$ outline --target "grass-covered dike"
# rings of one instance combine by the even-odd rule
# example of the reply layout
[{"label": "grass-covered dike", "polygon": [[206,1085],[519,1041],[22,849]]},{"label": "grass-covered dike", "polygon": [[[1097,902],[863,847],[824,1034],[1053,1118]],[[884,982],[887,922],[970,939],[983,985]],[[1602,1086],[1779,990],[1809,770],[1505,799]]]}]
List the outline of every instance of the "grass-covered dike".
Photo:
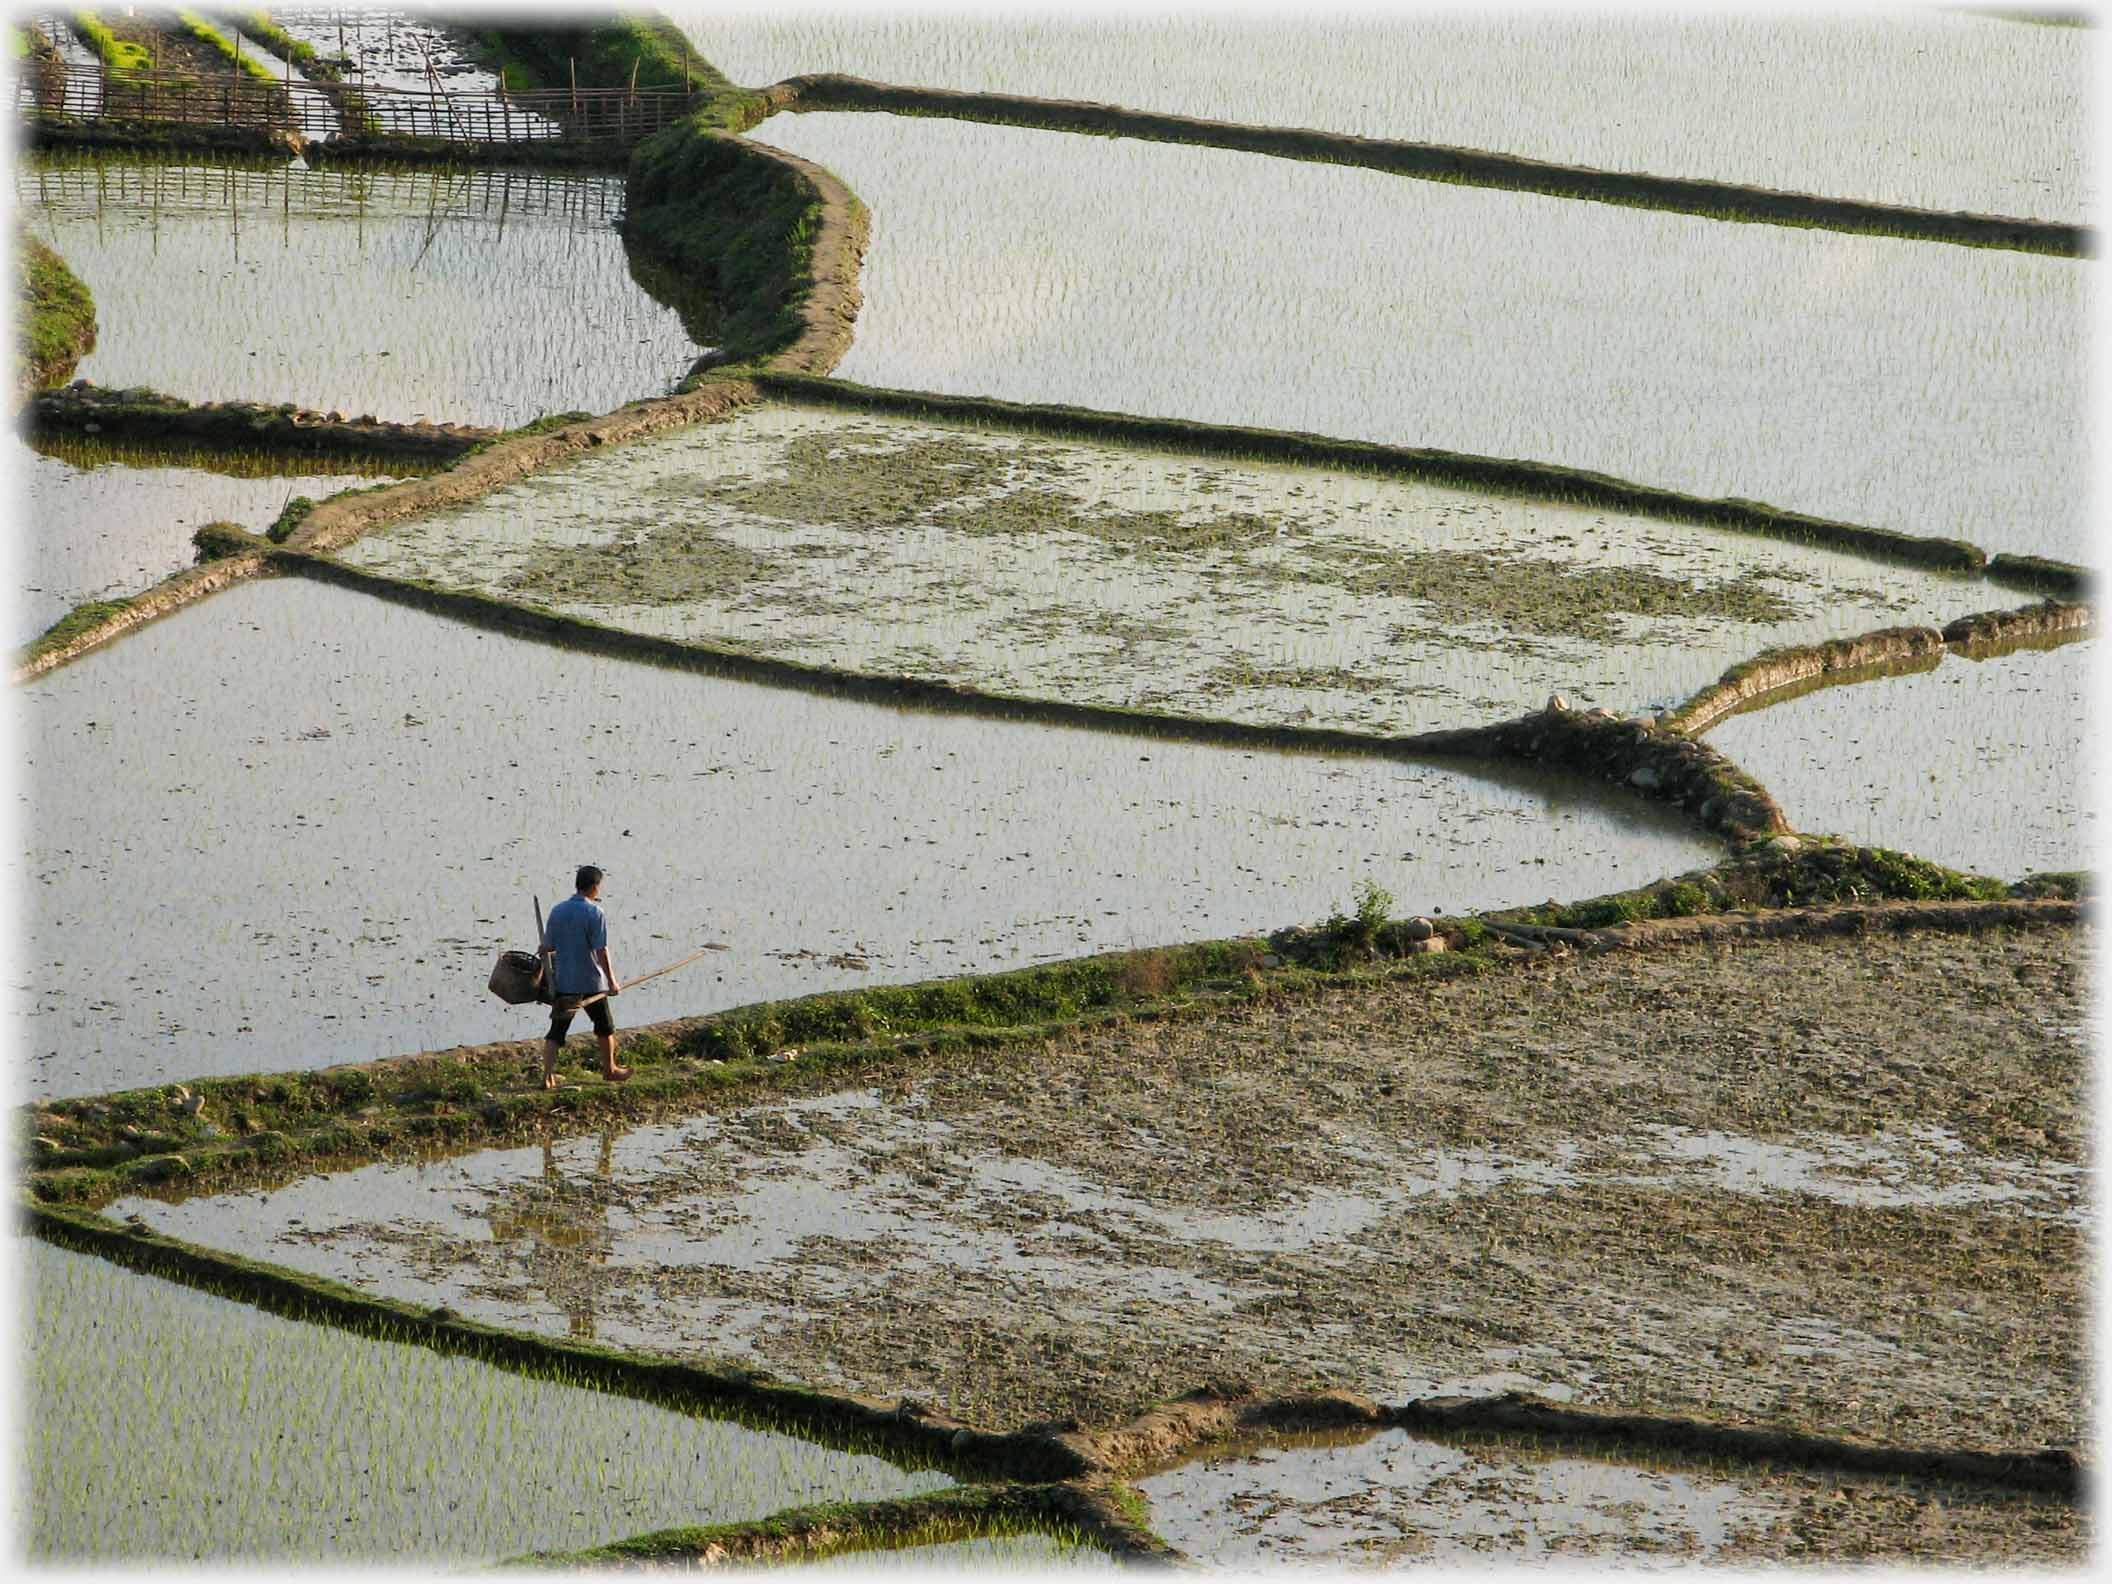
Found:
[{"label": "grass-covered dike", "polygon": [[[85,1098],[35,1102],[17,1114],[29,1190],[41,1202],[93,1204],[151,1186],[283,1180],[318,1168],[519,1139],[595,1117],[642,1119],[772,1090],[795,1092],[929,1056],[1040,1042],[1112,1020],[1174,1018],[1230,1000],[1309,996],[1389,978],[1489,973],[1545,950],[1645,947],[1675,938],[1681,922],[1759,936],[1855,934],[1878,929],[2074,923],[2083,876],[2036,876],[2011,886],[1895,852],[1816,837],[1775,836],[1712,868],[1604,897],[1458,918],[1392,918],[1387,896],[1369,887],[1333,918],[1271,935],[1111,953],[994,974],[830,992],[676,1020],[623,1035],[621,1049],[635,1076],[620,1087],[590,1080],[551,1092],[539,1087],[536,1041],[511,1041],[312,1070],[202,1079]],[[1917,910],[1911,904],[1952,904],[1952,912]]]},{"label": "grass-covered dike", "polygon": [[79,360],[95,347],[97,334],[96,308],[90,291],[50,247],[17,229],[18,331],[16,354],[16,396],[19,404],[38,390],[64,380]]}]

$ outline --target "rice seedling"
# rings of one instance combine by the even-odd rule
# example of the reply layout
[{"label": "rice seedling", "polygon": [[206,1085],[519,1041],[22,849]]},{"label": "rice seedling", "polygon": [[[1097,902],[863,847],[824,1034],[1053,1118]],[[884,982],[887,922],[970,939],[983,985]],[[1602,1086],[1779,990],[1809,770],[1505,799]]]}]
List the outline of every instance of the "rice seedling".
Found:
[{"label": "rice seedling", "polygon": [[2022,550],[2083,560],[2081,408],[2085,262],[1757,226],[1400,180],[1374,173],[1222,152],[885,116],[820,113],[774,117],[753,136],[827,166],[881,218],[865,261],[857,339],[836,372],[860,383],[1287,429],[1560,464],[1712,497],[1750,497],[1792,510],[1940,537],[1981,538],[1992,521]]},{"label": "rice seedling", "polygon": [[[480,993],[496,949],[518,944],[526,900],[576,863],[574,831],[609,830],[630,972],[740,920],[726,957],[626,996],[621,1019],[630,1026],[707,1006],[1261,930],[1324,913],[1357,877],[1375,876],[1414,910],[1523,903],[1553,892],[1587,895],[1706,862],[1714,850],[1668,811],[1580,798],[1576,782],[1348,758],[1209,748],[1134,735],[914,714],[526,645],[296,578],[232,589],[31,685],[23,748],[36,798],[28,870],[39,939],[67,942],[31,968],[33,1091],[80,1094],[158,1077],[316,1065],[533,1031]],[[409,832],[435,859],[434,884],[406,888],[388,858]],[[202,931],[170,900],[196,886],[220,899]],[[269,707],[223,683],[231,674],[274,678]],[[160,879],[152,889],[115,883],[150,851]],[[509,678],[499,697],[486,685],[494,664]],[[575,765],[553,782],[534,765]]]},{"label": "rice seedling", "polygon": [[236,42],[223,34],[194,12],[183,10],[176,13],[177,24],[186,35],[200,43],[223,61],[227,67],[268,84],[277,85],[281,79],[255,54],[241,52]]},{"label": "rice seedling", "polygon": [[68,19],[73,31],[111,71],[140,71],[149,68],[150,56],[146,47],[135,42],[121,40],[92,12],[83,10],[71,13]]},{"label": "rice seedling", "polygon": [[575,1549],[663,1526],[759,1518],[783,1507],[914,1494],[948,1484],[944,1475],[907,1472],[878,1459],[593,1392],[568,1379],[533,1380],[470,1361],[282,1319],[42,1244],[26,1246],[24,1412],[27,1468],[19,1533],[33,1562],[328,1557],[357,1562],[495,1559],[537,1549]]},{"label": "rice seedling", "polygon": [[1952,210],[2080,220],[2089,214],[2081,153],[2089,66],[2083,38],[1961,15],[1629,17],[1535,14],[1333,18],[1324,29],[1294,16],[1006,17],[781,13],[681,7],[671,13],[702,52],[737,82],[765,85],[797,73],[840,72],[891,83],[1091,101],[1209,118],[1465,146],[1608,169],[1690,176]]},{"label": "rice seedling", "polygon": [[1793,824],[2011,877],[2084,865],[2094,848],[2097,810],[2084,774],[2086,693],[2098,645],[2085,640],[1978,661],[1948,655],[1933,669],[1817,691],[1731,718],[1708,730],[1708,740],[1758,777],[1775,793]]},{"label": "rice seedling", "polygon": [[[293,400],[318,409],[506,427],[555,410],[604,410],[669,389],[698,356],[677,315],[635,283],[613,222],[623,206],[621,178],[513,170],[387,172],[199,163],[26,158],[16,168],[17,205],[28,228],[65,253],[98,302],[102,337],[78,372],[104,386],[150,385],[193,399]],[[184,281],[181,313],[168,312],[168,280]]]},{"label": "rice seedling", "polygon": [[1572,506],[1309,467],[1262,465],[815,409],[764,407],[529,476],[466,508],[392,526],[347,548],[345,559],[390,575],[529,603],[660,636],[709,642],[851,670],[932,677],[1012,694],[1286,725],[1321,724],[1389,734],[1475,724],[1536,709],[1555,691],[1626,709],[1669,705],[1760,644],[1958,615],[1986,601],[1985,584],[1936,572],[1879,569],[1845,554]]}]

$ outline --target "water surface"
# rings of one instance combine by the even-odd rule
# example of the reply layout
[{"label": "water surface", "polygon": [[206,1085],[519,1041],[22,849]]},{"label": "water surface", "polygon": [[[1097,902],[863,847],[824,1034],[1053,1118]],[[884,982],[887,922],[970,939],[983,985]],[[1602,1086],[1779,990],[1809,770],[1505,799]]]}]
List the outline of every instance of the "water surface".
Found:
[{"label": "water surface", "polygon": [[726,12],[681,5],[670,11],[703,54],[737,82],[761,85],[798,73],[835,71],[894,83],[1086,100],[1217,119],[1485,148],[1555,162],[1728,181],[1907,205],[2078,221],[2091,219],[2095,192],[2087,160],[2092,36],[2078,29],[2032,28],[1929,8],[1850,16],[1505,14],[1316,15],[1000,16]]},{"label": "water surface", "polygon": [[616,971],[631,978],[715,939],[732,949],[622,997],[623,1025],[808,991],[1002,968],[1105,950],[1226,936],[1321,918],[1374,878],[1408,911],[1455,911],[1612,891],[1710,862],[1718,851],[1663,809],[1583,782],[1502,771],[1469,774],[1381,760],[1202,748],[1145,737],[892,710],[597,658],[480,632],[364,596],[290,578],[232,588],[20,691],[30,939],[47,944],[21,957],[31,1093],[76,1094],[199,1075],[299,1068],[540,1032],[534,1009],[505,1008],[484,987],[498,951],[533,944],[532,894],[554,904],[582,861],[605,867]]},{"label": "water surface", "polygon": [[320,410],[503,427],[566,410],[607,411],[631,399],[664,394],[698,355],[678,316],[633,281],[615,222],[623,207],[622,177],[518,170],[390,171],[24,157],[14,173],[20,219],[65,258],[95,298],[100,338],[77,372],[103,386],[149,385],[189,399],[290,400]]},{"label": "water surface", "polygon": [[132,595],[194,562],[193,532],[210,521],[232,521],[261,534],[294,496],[318,499],[346,488],[365,487],[400,475],[397,464],[353,469],[339,459],[270,457],[97,446],[93,443],[40,437],[33,448],[17,436],[7,437],[8,470],[27,487],[19,559],[21,597],[14,624],[15,642],[28,642],[81,601]]},{"label": "water surface", "polygon": [[1710,729],[1706,739],[1769,787],[1796,828],[1901,849],[1960,868],[2012,880],[2030,872],[2094,867],[2098,835],[2098,799],[2086,772],[2091,708],[2087,699],[2098,644],[2085,640],[1976,660],[1947,654],[1934,669],[1831,687],[1733,717]]},{"label": "water surface", "polygon": [[17,1532],[30,1560],[38,1565],[224,1559],[385,1563],[494,1561],[536,1549],[580,1549],[675,1525],[752,1520],[791,1505],[916,1495],[950,1483],[942,1476],[556,1382],[528,1379],[470,1360],[292,1321],[82,1255],[23,1240],[21,1398],[26,1470],[16,1497]]},{"label": "water surface", "polygon": [[2087,560],[2083,426],[2090,262],[1758,225],[1393,178],[1375,172],[1234,153],[919,118],[840,113],[774,116],[753,135],[832,169],[872,210],[856,341],[837,373],[865,383],[1298,431],[1557,463],[1707,496],[1741,496],[1793,510],[2073,560]]}]

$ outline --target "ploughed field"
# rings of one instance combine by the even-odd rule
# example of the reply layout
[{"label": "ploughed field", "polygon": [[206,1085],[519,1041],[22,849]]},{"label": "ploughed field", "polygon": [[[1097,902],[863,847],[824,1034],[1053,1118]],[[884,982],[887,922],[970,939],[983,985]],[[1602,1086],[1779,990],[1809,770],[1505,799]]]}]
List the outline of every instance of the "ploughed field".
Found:
[{"label": "ploughed field", "polygon": [[[1969,567],[1970,552],[1702,526],[1688,507],[1282,460],[1296,449],[1135,418],[1285,431],[1553,465],[1999,552],[2083,562],[2081,347],[2090,260],[1708,219],[1242,154],[921,117],[779,113],[748,135],[824,166],[871,212],[842,382],[734,383],[717,416],[634,433],[742,312],[765,269],[690,279],[634,233],[621,175],[23,154],[17,207],[95,296],[94,384],[511,431],[480,462],[365,504],[428,464],[36,434],[28,447],[23,634],[172,609],[19,684],[22,1132],[31,1195],[18,1525],[33,1561],[486,1562],[629,1543],[628,1560],[930,1570],[1570,1561],[2074,1566],[2087,1552],[2088,967],[2095,935],[2073,906],[2095,829],[2081,766],[2089,621],[2051,602],[2000,643],[1953,624],[2077,588],[2068,571]],[[674,17],[735,83],[818,71],[1491,149],[1547,160],[2076,223],[2089,219],[2079,31],[1938,12],[1917,18],[1066,22]],[[534,1069],[541,1008],[501,1006],[483,980],[584,860],[601,864],[620,973],[717,948],[616,1001],[632,1083],[602,1085],[577,1035],[549,1092]],[[408,13],[301,10],[221,19],[256,54],[282,29],[356,84],[487,90],[491,42]],[[853,217],[822,205],[781,278],[826,280]],[[288,541],[214,540],[233,584],[193,599],[192,532],[211,521]],[[1083,425],[973,404],[935,418],[889,390],[1090,408]],[[312,551],[296,496],[379,519],[337,550]],[[1680,712],[1724,676],[1788,678],[1687,730]],[[1907,658],[1865,665],[1851,642],[1884,628]],[[90,35],[55,15],[40,24],[71,59]]]}]

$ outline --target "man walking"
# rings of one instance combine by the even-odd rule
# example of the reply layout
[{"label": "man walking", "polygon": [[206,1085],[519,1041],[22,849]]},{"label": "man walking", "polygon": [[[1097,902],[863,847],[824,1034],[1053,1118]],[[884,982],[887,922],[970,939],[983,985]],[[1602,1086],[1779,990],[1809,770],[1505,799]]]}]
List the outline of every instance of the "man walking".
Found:
[{"label": "man walking", "polygon": [[616,1065],[614,1023],[608,1000],[621,988],[608,955],[605,916],[598,902],[604,872],[588,864],[576,870],[576,894],[553,907],[547,919],[544,952],[553,997],[551,1021],[544,1045],[543,1087],[558,1088],[557,1065],[563,1042],[584,1001],[599,1045],[603,1078],[618,1083],[631,1077],[631,1069]]}]

